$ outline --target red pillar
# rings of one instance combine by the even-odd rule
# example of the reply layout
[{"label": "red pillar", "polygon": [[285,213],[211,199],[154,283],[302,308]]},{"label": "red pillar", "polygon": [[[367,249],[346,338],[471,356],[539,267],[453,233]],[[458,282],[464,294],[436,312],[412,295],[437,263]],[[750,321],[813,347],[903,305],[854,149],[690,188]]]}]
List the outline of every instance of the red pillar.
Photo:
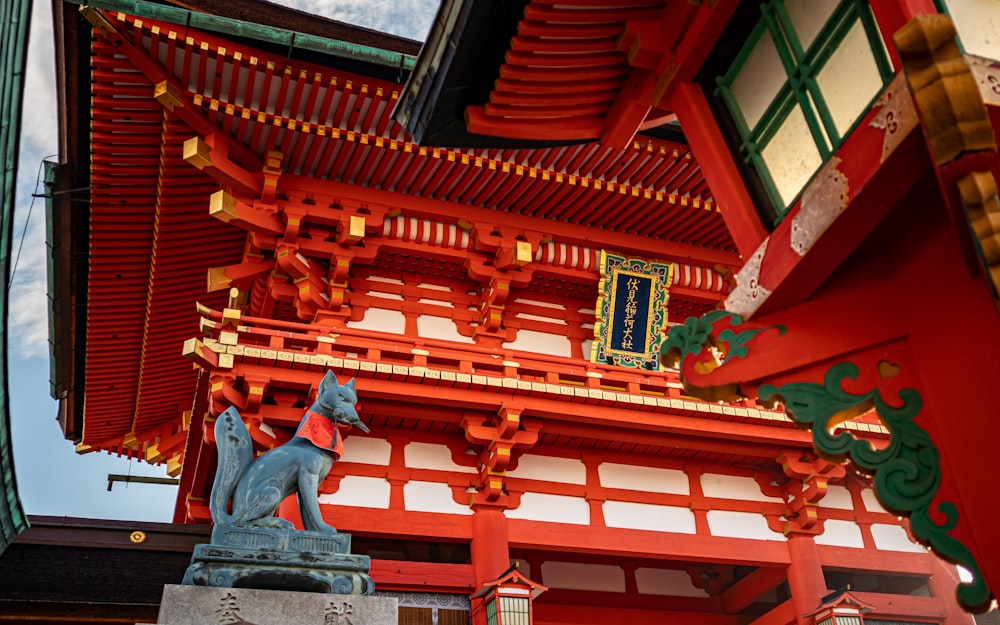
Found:
[{"label": "red pillar", "polygon": [[957,569],[953,566],[941,560],[933,554],[928,554],[932,561],[932,574],[928,582],[931,595],[942,600],[945,616],[942,625],[974,625],[974,618],[959,607],[956,597],[956,588],[960,581]]},{"label": "red pillar", "polygon": [[787,569],[787,578],[798,625],[812,625],[813,621],[812,617],[803,617],[820,606],[821,600],[828,592],[825,581],[816,544],[811,536],[793,536],[789,537],[787,543],[790,559],[790,564]]},{"label": "red pillar", "polygon": [[508,549],[508,535],[506,519],[501,508],[492,506],[474,506],[474,512],[472,520],[472,530],[473,534],[470,548],[472,565],[474,566],[476,587],[480,587],[483,583],[496,579],[510,567],[510,561]]},{"label": "red pillar", "polygon": [[[510,567],[507,524],[502,507],[487,505],[473,505],[472,536],[470,547],[471,562],[474,568],[476,591],[485,583],[496,579]],[[472,599],[472,607],[473,625],[486,625],[486,617],[482,599]]]}]

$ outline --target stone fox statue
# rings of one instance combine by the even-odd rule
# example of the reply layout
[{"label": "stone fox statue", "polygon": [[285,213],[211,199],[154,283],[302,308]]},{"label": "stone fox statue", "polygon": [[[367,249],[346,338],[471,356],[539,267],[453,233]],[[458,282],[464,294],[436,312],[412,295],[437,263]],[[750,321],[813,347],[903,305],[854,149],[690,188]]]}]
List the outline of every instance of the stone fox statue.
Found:
[{"label": "stone fox statue", "polygon": [[[296,492],[305,529],[333,534],[336,530],[322,520],[318,502],[318,485],[342,454],[342,440],[337,425],[355,426],[367,433],[368,429],[360,420],[355,408],[357,401],[354,378],[341,385],[334,374],[328,370],[320,385],[316,400],[305,414],[293,438],[253,460],[250,435],[237,410],[230,406],[216,421],[215,434],[218,450],[218,466],[212,491],[210,508],[213,521],[218,525],[270,527],[291,527],[291,522],[274,516],[280,502],[288,495]],[[231,500],[231,512],[227,511]]]}]

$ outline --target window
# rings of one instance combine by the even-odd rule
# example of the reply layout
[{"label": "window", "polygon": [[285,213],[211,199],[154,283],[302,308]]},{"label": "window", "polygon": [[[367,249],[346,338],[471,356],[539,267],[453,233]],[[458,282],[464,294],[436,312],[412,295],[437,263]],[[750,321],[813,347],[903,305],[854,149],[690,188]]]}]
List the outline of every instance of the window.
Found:
[{"label": "window", "polygon": [[964,52],[991,60],[1000,60],[1000,43],[995,35],[1000,29],[1000,17],[995,0],[936,0],[935,4],[940,10],[949,14],[953,20]]},{"label": "window", "polygon": [[836,150],[893,75],[879,31],[867,3],[862,0],[772,0],[759,5],[759,18],[734,58],[710,63],[722,71],[714,74],[715,92],[730,123],[720,125],[732,129],[731,143],[758,184],[748,185],[764,193],[773,210],[764,220],[776,223],[796,200],[808,181]]}]

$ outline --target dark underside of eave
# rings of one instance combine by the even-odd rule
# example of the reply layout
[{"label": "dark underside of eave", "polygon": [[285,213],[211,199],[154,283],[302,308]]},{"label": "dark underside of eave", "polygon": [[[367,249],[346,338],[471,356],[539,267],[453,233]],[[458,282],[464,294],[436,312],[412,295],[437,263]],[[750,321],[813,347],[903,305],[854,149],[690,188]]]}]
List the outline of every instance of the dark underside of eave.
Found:
[{"label": "dark underside of eave", "polygon": [[[417,144],[430,146],[465,147],[489,147],[510,149],[566,145],[567,142],[537,142],[486,136],[470,133],[465,129],[464,112],[468,105],[486,103],[510,40],[515,34],[527,0],[500,1],[466,0],[443,0],[433,24],[431,38],[437,33],[445,40],[438,43],[445,51],[437,67],[424,66],[422,56],[416,70],[427,72],[417,90],[410,83],[405,87],[398,106],[405,110],[409,122],[403,125]],[[459,10],[459,16],[453,30],[447,30],[441,23],[447,10]],[[461,4],[460,8],[452,9],[454,4]]]},{"label": "dark underside of eave", "polygon": [[[430,38],[422,51],[413,76],[404,88],[395,116],[419,145],[439,147],[521,149],[526,148],[541,148],[584,143],[589,141],[515,139],[471,133],[466,128],[465,112],[468,107],[483,105],[489,100],[509,48],[529,0],[515,0],[503,2],[488,0],[444,0],[434,21]],[[679,126],[664,126],[643,131],[638,134],[678,143],[687,143]],[[443,24],[447,10],[458,11],[459,16],[451,30]],[[436,67],[430,60],[433,45],[445,49]]]}]

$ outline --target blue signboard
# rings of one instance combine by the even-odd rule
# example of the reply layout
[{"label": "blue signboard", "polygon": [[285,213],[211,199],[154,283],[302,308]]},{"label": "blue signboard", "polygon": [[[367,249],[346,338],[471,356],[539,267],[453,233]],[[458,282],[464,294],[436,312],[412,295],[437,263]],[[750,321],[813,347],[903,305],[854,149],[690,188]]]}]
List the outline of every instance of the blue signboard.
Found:
[{"label": "blue signboard", "polygon": [[664,337],[667,320],[668,289],[673,277],[673,265],[619,256],[602,251],[601,256],[599,294],[595,314],[595,338],[590,359],[595,362],[654,370],[659,368],[658,349]]}]

